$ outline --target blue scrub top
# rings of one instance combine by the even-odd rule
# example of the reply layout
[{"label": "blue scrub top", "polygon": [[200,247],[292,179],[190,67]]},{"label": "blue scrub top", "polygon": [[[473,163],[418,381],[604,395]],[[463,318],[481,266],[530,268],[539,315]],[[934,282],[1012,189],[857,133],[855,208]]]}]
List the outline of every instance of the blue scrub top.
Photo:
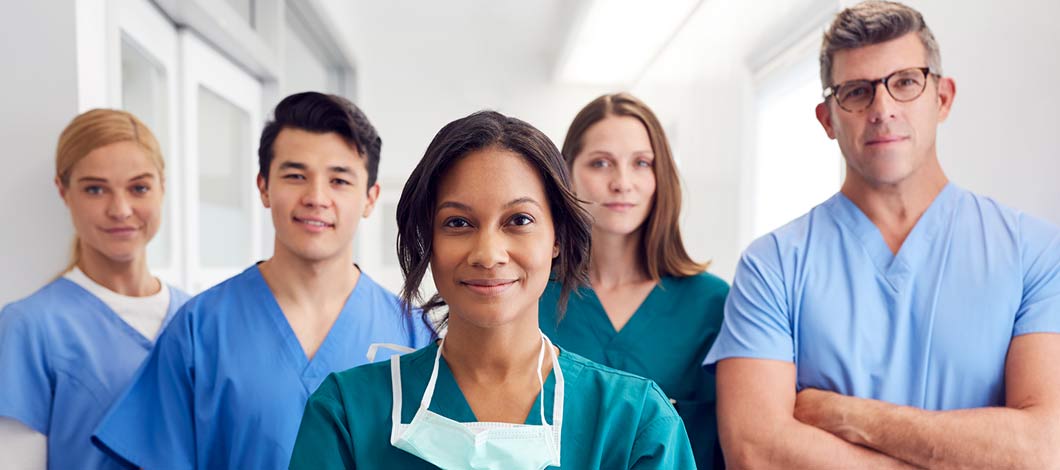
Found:
[{"label": "blue scrub top", "polygon": [[[682,422],[661,391],[652,381],[600,365],[562,349],[558,359],[565,383],[561,446],[561,466],[567,469],[693,469],[695,465]],[[291,463],[290,469],[433,469],[437,467],[392,445],[390,441],[393,403],[390,364],[374,363],[330,376],[308,402]],[[401,357],[402,423],[409,423],[417,411],[433,368],[438,345],[433,345]],[[429,410],[459,422],[473,422],[477,420],[443,357],[439,362],[439,373]],[[550,373],[544,384],[545,419],[551,419],[555,386],[554,374]],[[524,424],[541,424],[540,400],[535,402]]]},{"label": "blue scrub top", "polygon": [[[314,358],[310,362],[256,265],[193,298],[176,315],[128,390],[103,419],[92,438],[100,447],[142,468],[212,468],[251,469],[286,468],[288,463],[306,400],[329,373],[367,363],[366,353],[371,343],[388,343],[416,347],[427,344],[432,336],[417,316],[404,316],[398,299],[363,273]],[[390,357],[384,352],[376,360]]]},{"label": "blue scrub top", "polygon": [[721,327],[724,304],[729,288],[726,282],[711,274],[704,273],[683,277],[663,276],[621,330],[616,331],[595,292],[589,287],[580,288],[570,297],[563,320],[559,320],[557,309],[561,285],[551,281],[539,301],[540,325],[543,332],[558,345],[595,362],[653,380],[673,400],[688,432],[698,469],[724,468],[718,437],[715,407],[715,383],[713,374],[703,369],[701,365]]},{"label": "blue scrub top", "polygon": [[[154,344],[129,325],[100,299],[66,278],[58,278],[25,299],[7,305],[0,313],[0,416],[17,420],[48,437],[48,463],[50,468],[122,468],[120,464],[93,446],[90,439],[93,430],[107,410],[129,383]],[[170,291],[170,303],[162,328],[189,296],[176,288],[166,286]]]},{"label": "blue scrub top", "polygon": [[1039,332],[1060,333],[1060,231],[1055,226],[948,183],[921,217],[895,256],[889,249],[876,226],[846,197],[839,193],[807,214],[755,242],[743,253],[727,303],[722,331],[704,364],[732,357],[771,359],[795,363],[798,390],[809,387],[931,410],[943,410],[1004,405],[1005,358],[1014,336]]}]

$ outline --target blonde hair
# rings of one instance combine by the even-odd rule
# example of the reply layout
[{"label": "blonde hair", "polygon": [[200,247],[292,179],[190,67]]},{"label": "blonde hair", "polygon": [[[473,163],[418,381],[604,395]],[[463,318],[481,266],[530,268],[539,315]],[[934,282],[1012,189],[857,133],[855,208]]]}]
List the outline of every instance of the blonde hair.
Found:
[{"label": "blonde hair", "polygon": [[682,240],[679,224],[682,200],[681,185],[670,147],[661,123],[648,106],[632,95],[624,92],[599,96],[588,104],[577,114],[569,128],[561,151],[572,174],[574,159],[582,152],[584,134],[595,124],[610,116],[626,116],[635,118],[644,126],[648,134],[654,156],[654,171],[656,179],[656,189],[654,205],[643,225],[644,231],[640,253],[642,265],[651,279],[657,282],[662,276],[687,277],[705,271],[711,262],[696,262],[688,254]]},{"label": "blonde hair", "polygon": [[[119,142],[132,142],[137,143],[158,170],[160,180],[164,185],[164,159],[157,139],[147,126],[135,116],[127,111],[111,109],[92,109],[77,116],[66,126],[59,138],[56,153],[56,178],[64,188],[69,188],[71,173],[76,164],[96,149]],[[81,257],[80,238],[75,234],[71,258],[63,272],[68,271],[77,265]]]}]

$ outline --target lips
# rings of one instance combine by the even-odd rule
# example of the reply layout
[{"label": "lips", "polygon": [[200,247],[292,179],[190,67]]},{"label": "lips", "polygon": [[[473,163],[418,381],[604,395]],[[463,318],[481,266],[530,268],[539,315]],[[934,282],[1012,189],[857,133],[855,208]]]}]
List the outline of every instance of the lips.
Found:
[{"label": "lips", "polygon": [[318,218],[307,217],[303,218],[297,217],[293,217],[293,220],[298,224],[312,231],[320,231],[332,228],[334,228],[334,224],[325,221]]},{"label": "lips", "polygon": [[139,228],[133,227],[127,227],[124,226],[120,227],[116,227],[102,228],[103,232],[109,235],[119,237],[127,237],[131,236],[137,232]]},{"label": "lips", "polygon": [[460,284],[466,287],[470,290],[481,295],[489,296],[498,295],[506,291],[516,283],[518,279],[510,279],[490,278],[488,279],[469,279],[460,281]]},{"label": "lips", "polygon": [[866,143],[866,145],[882,145],[904,141],[909,138],[905,136],[880,136],[869,139]]},{"label": "lips", "polygon": [[627,211],[633,208],[635,204],[626,202],[610,202],[601,204],[605,207],[612,210],[622,212]]}]

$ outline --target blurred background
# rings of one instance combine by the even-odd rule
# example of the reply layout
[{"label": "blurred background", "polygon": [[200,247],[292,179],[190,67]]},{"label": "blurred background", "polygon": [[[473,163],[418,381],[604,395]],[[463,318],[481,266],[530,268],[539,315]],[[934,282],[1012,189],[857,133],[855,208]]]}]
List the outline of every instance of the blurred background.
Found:
[{"label": "blurred background", "polygon": [[[655,109],[667,132],[685,185],[682,230],[694,258],[714,261],[710,271],[730,281],[740,252],[749,242],[812,208],[838,190],[843,174],[841,155],[813,117],[820,97],[817,56],[822,32],[836,11],[854,2],[838,0],[447,0],[50,0],[4,3],[0,21],[0,137],[0,218],[0,305],[27,295],[59,273],[69,256],[74,229],[53,184],[55,146],[60,131],[77,113],[95,107],[126,108],[141,117],[159,136],[168,162],[164,226],[149,247],[151,269],[168,281],[196,293],[272,254],[272,226],[255,190],[257,137],[274,104],[291,92],[318,90],[347,96],[364,110],[383,138],[380,206],[357,232],[356,257],[363,270],[395,292],[402,283],[395,256],[395,205],[406,178],[436,132],[447,122],[483,108],[494,109],[535,124],[560,146],[569,122],[581,107],[600,94],[629,90]],[[912,0],[906,3],[920,10],[941,44],[944,73],[956,79],[958,94],[952,114],[940,129],[939,150],[944,168],[956,184],[1060,224],[1060,159],[1058,154],[1060,61],[1053,23],[1060,14],[1060,1]]]}]

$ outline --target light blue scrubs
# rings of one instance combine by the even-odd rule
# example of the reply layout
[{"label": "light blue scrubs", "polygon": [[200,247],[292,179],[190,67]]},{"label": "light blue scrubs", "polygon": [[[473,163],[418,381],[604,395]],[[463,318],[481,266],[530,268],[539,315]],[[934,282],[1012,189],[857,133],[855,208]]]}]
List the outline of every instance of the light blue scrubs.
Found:
[{"label": "light blue scrubs", "polygon": [[801,218],[754,242],[743,254],[726,307],[722,330],[704,364],[734,357],[770,359],[795,363],[798,390],[809,387],[931,410],[941,410],[1004,405],[1004,372],[1007,351],[1014,336],[1041,332],[1060,333],[1060,230],[1052,225],[948,183],[924,213],[896,255],[892,254],[875,225],[847,198],[839,193]]},{"label": "light blue scrubs", "polygon": [[[124,321],[100,299],[66,278],[59,278],[25,299],[7,305],[0,313],[0,416],[17,420],[48,437],[48,463],[50,468],[122,468],[119,463],[93,446],[90,439],[93,430],[109,407],[131,381],[136,371],[154,344]],[[169,290],[170,302],[162,328],[189,297],[182,291],[166,286]]]},{"label": "light blue scrubs", "polygon": [[[306,400],[329,373],[367,363],[366,354],[371,343],[392,343],[416,348],[428,343],[432,335],[417,316],[403,315],[398,299],[363,273],[314,358],[310,362],[256,265],[243,272],[191,299],[176,315],[129,389],[104,418],[93,438],[101,447],[142,468],[181,468],[280,469],[288,464]],[[376,360],[390,357],[384,352]]]}]

